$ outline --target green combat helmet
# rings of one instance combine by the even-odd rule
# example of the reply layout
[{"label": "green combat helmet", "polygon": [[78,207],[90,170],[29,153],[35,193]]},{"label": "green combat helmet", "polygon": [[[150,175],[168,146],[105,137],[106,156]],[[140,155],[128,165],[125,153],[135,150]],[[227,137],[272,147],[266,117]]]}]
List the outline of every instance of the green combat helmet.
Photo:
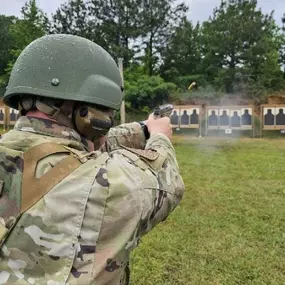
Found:
[{"label": "green combat helmet", "polygon": [[34,95],[65,100],[71,100],[104,106],[115,110],[120,108],[123,97],[121,76],[118,68],[112,57],[102,48],[96,44],[84,38],[72,35],[63,35],[51,35],[45,36],[36,40],[26,47],[17,60],[13,68],[4,98],[4,103],[13,108],[18,109],[19,95]]}]

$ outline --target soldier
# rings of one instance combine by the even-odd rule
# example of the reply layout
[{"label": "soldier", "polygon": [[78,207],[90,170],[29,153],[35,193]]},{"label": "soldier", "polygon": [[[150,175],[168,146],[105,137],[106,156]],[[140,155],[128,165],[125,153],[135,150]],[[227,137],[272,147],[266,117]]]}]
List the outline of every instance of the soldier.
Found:
[{"label": "soldier", "polygon": [[184,185],[179,172],[174,149],[170,141],[172,131],[169,118],[155,119],[151,116],[143,123],[134,123],[113,127],[115,109],[120,107],[122,100],[121,76],[115,62],[107,52],[93,42],[80,37],[69,35],[51,35],[35,40],[25,49],[15,63],[3,101],[9,106],[19,110],[22,115],[16,123],[15,128],[4,135],[0,142],[0,240],[2,241],[0,255],[0,284],[30,284],[43,285],[83,284],[110,285],[129,284],[129,269],[128,265],[130,253],[138,244],[140,238],[160,222],[164,221],[180,202],[184,191]]}]

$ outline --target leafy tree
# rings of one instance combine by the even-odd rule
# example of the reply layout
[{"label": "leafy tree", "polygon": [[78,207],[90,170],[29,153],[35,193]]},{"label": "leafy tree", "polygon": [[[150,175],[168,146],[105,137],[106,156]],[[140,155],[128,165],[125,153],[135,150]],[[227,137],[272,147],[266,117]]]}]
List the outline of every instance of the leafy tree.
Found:
[{"label": "leafy tree", "polygon": [[11,35],[13,38],[13,51],[15,55],[19,55],[20,52],[30,43],[34,40],[46,34],[46,31],[48,27],[49,23],[48,19],[44,12],[37,7],[35,0],[31,0],[26,2],[21,11],[22,15],[22,19],[18,19],[15,24],[11,26],[10,31]]},{"label": "leafy tree", "polygon": [[143,66],[132,65],[125,73],[125,81],[126,99],[130,104],[133,109],[136,109],[149,112],[153,109],[160,104],[164,103],[169,102],[171,95],[175,94],[176,85],[172,83],[168,83],[163,80],[160,76],[149,76],[144,74]]},{"label": "leafy tree", "polygon": [[135,40],[140,34],[139,19],[137,16],[139,12],[139,8],[140,0],[120,0],[116,1],[110,0],[91,0],[91,7],[94,15],[95,13],[100,20],[102,32],[108,44],[108,49],[114,57],[123,57],[125,66],[127,68],[134,55],[134,50],[130,47]]},{"label": "leafy tree", "polygon": [[[228,1],[222,1],[219,7],[215,9],[214,14],[203,26],[204,55],[203,68],[207,77],[210,82],[214,82],[218,87],[223,88],[228,92],[233,92],[235,85],[238,81],[237,74],[241,74],[242,81],[257,81],[261,79],[264,68],[278,70],[279,66],[278,57],[276,59],[276,50],[278,50],[280,42],[278,29],[273,18],[273,13],[268,15],[264,15],[261,10],[257,8],[257,0],[230,0]],[[268,69],[267,75],[274,76],[275,73],[270,73]]]},{"label": "leafy tree", "polygon": [[285,77],[285,13],[282,18],[282,25],[281,32],[282,30],[281,39],[280,56],[280,62],[282,66],[283,74],[284,79]]},{"label": "leafy tree", "polygon": [[[201,52],[201,48],[202,40],[200,32],[200,25],[199,23],[195,26],[185,17],[181,23],[181,25],[175,29],[175,31],[171,37],[170,42],[163,54],[163,64],[160,70],[163,77],[164,78],[169,81],[175,82],[177,78],[185,75],[192,74],[197,74],[200,72]],[[189,80],[185,86],[187,88],[189,84]]]},{"label": "leafy tree", "polygon": [[139,32],[137,15],[138,13],[138,0],[121,0],[117,1],[107,0],[92,0],[88,1],[78,0],[73,0],[62,5],[53,16],[53,23],[50,33],[58,33],[75,34],[89,39],[100,45],[110,53],[114,58],[123,57],[125,64],[127,67],[134,54],[130,46],[132,41],[137,37]]},{"label": "leafy tree", "polygon": [[125,66],[128,67],[135,58],[144,62],[145,70],[147,74],[152,75],[153,71],[161,56],[162,51],[166,46],[175,26],[179,24],[181,18],[187,9],[184,4],[175,5],[176,0],[120,0],[116,1],[110,0],[91,0],[87,1],[79,0],[72,0],[67,3],[62,5],[53,17],[53,23],[50,33],[67,33],[79,35],[87,38],[97,43],[107,50],[114,58],[123,57]]},{"label": "leafy tree", "polygon": [[1,29],[0,38],[1,45],[0,50],[0,76],[4,74],[8,63],[11,59],[10,51],[12,47],[13,42],[13,38],[9,32],[9,30],[11,26],[16,19],[15,17],[9,17],[2,15],[0,15],[0,31]]},{"label": "leafy tree", "polygon": [[34,40],[46,34],[46,30],[48,29],[49,22],[47,16],[37,6],[35,0],[30,0],[26,2],[21,11],[22,17],[21,19],[13,19],[13,24],[10,24],[9,29],[9,36],[11,40],[11,44],[9,50],[10,60],[5,70],[5,74],[1,77],[1,81],[6,84],[15,61],[25,47]]},{"label": "leafy tree", "polygon": [[162,53],[166,48],[170,40],[174,28],[179,25],[179,24],[184,17],[188,9],[184,3],[176,5],[176,0],[141,0],[139,18],[140,16],[142,36],[140,42],[137,47],[139,53],[142,49],[145,55],[141,58],[144,64],[146,74],[152,76],[161,58]]},{"label": "leafy tree", "polygon": [[61,5],[53,16],[53,19],[50,31],[50,33],[54,33],[71,34],[81,36],[96,42],[104,47],[106,44],[100,30],[100,22],[98,18],[96,12],[94,15],[94,10],[91,8],[90,3],[82,0],[72,0],[68,2]]}]

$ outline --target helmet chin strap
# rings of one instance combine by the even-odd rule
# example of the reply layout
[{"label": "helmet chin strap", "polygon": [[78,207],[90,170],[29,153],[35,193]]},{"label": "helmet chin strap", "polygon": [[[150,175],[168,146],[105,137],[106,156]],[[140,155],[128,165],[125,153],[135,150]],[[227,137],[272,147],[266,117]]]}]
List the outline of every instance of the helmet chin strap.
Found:
[{"label": "helmet chin strap", "polygon": [[55,120],[61,124],[65,126],[70,128],[74,128],[74,126],[71,118],[61,112],[60,108],[53,106],[52,107],[44,103],[37,100],[35,104],[36,108],[40,111],[48,115],[50,118]]},{"label": "helmet chin strap", "polygon": [[46,101],[39,100],[35,98],[28,98],[19,102],[19,109],[23,115],[30,110],[36,109],[41,112],[47,115],[51,119],[55,120],[60,124],[65,126],[76,130],[79,134],[83,136],[94,144],[95,149],[99,149],[102,138],[107,135],[110,128],[113,127],[114,122],[113,117],[115,112],[107,112],[103,111],[91,106],[83,104],[76,104],[72,105],[73,111],[70,112],[70,115],[65,114],[64,107],[63,105],[61,106],[50,100]]}]

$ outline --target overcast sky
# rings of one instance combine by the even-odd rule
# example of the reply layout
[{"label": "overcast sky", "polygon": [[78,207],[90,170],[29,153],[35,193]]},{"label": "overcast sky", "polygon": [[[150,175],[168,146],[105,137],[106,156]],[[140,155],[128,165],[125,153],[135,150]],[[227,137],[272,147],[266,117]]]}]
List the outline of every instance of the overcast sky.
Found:
[{"label": "overcast sky", "polygon": [[[214,7],[218,6],[221,0],[185,0],[184,2],[190,7],[189,12],[189,19],[195,21],[202,21],[207,20],[212,13]],[[259,5],[265,13],[269,13],[273,10],[275,10],[275,17],[279,25],[281,22],[281,18],[285,10],[285,0],[258,0]],[[20,9],[27,0],[0,0],[0,14],[13,15],[20,16]],[[48,14],[53,13],[58,8],[60,4],[66,2],[66,0],[37,0],[37,4]]]}]

